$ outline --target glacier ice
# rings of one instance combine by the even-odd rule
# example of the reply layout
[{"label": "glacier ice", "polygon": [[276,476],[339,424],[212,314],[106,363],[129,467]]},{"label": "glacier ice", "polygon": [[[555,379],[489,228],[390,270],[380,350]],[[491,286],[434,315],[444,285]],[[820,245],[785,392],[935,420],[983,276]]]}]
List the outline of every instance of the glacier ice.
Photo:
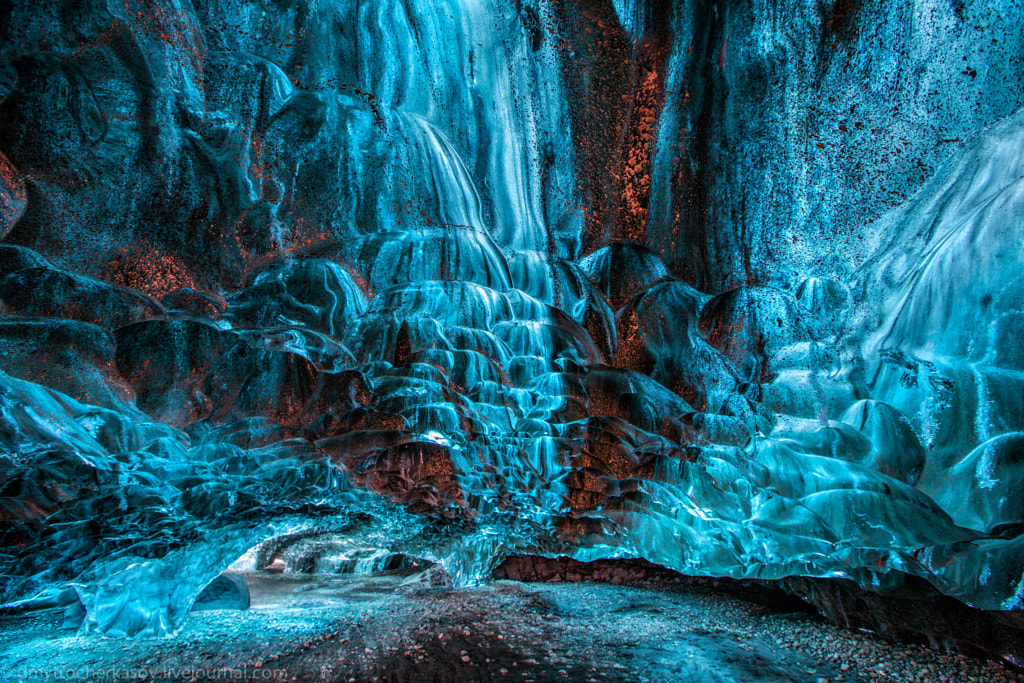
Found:
[{"label": "glacier ice", "polygon": [[[983,59],[952,10],[933,13],[929,31],[897,35],[904,8],[862,8],[860,18],[819,17],[797,2],[710,12],[707,3],[519,1],[93,2],[62,10],[14,0],[1,51],[0,145],[0,599],[11,610],[65,606],[67,626],[112,637],[176,633],[206,586],[241,557],[255,569],[329,573],[433,562],[459,585],[485,581],[504,557],[515,553],[642,558],[689,574],[770,580],[794,576],[844,578],[881,593],[916,578],[981,609],[1019,609],[1024,596],[1022,477],[1024,288],[1019,249],[1024,128],[1019,79],[1000,60],[1021,40],[1004,30],[1022,15],[984,19],[995,44],[984,79],[950,72],[933,55],[963,47]],[[980,111],[938,115],[903,144],[919,164],[872,152],[912,127],[923,88],[899,85],[895,114],[880,111],[876,95],[904,68],[922,83],[960,78],[937,98],[983,99]],[[858,31],[870,26],[907,49],[895,66]],[[893,178],[898,187],[886,196],[864,174]],[[957,143],[935,152],[939,133]]]}]

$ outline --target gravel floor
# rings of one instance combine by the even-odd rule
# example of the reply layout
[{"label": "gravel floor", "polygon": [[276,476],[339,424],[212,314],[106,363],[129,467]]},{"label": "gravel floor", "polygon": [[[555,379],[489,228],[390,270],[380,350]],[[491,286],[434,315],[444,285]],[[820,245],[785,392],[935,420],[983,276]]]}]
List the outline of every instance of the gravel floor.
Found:
[{"label": "gravel floor", "polygon": [[252,608],[245,612],[220,610],[194,613],[184,631],[172,639],[131,641],[85,638],[54,629],[60,618],[54,613],[0,619],[0,677],[5,681],[205,681],[504,681],[597,681],[811,681],[1011,681],[1024,679],[1001,665],[916,646],[895,646],[869,634],[850,632],[802,613],[776,614],[766,608],[692,585],[645,582],[630,586],[605,583],[523,583],[502,580],[477,589],[408,589],[399,574],[317,579],[251,573]]}]

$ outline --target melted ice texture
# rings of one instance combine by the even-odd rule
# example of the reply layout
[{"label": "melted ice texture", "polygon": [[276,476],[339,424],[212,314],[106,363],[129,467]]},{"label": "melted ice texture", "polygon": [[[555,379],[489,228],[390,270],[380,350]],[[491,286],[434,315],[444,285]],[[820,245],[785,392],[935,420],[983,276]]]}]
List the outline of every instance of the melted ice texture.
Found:
[{"label": "melted ice texture", "polygon": [[[548,3],[401,2],[189,3],[161,0],[142,13],[131,2],[26,24],[21,40],[73,20],[81,47],[70,62],[42,52],[20,60],[0,107],[0,301],[0,539],[0,599],[23,608],[61,605],[80,632],[131,637],[175,633],[204,585],[242,557],[253,569],[283,563],[286,571],[368,571],[399,555],[441,563],[458,585],[482,582],[509,553],[642,558],[689,574],[768,579],[797,575],[850,578],[871,591],[897,587],[909,574],[979,608],[1018,609],[1024,599],[1024,410],[1024,267],[1024,114],[1008,116],[951,156],[911,198],[873,223],[878,249],[852,271],[830,277],[811,273],[760,286],[708,287],[711,277],[690,278],[653,236],[594,232],[575,181],[587,165],[565,73],[569,36]],[[652,192],[647,221],[667,220],[672,151],[667,146],[632,181]],[[660,131],[668,136],[682,110],[673,84],[683,76],[687,40],[672,46]],[[617,2],[623,45],[644,31],[641,3]]]}]

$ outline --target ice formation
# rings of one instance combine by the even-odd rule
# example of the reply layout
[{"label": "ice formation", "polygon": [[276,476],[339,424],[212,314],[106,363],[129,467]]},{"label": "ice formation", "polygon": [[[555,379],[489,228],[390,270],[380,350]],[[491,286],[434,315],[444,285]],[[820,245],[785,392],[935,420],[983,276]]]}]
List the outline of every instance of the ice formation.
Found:
[{"label": "ice formation", "polygon": [[56,4],[13,0],[0,38],[0,601],[19,609],[65,605],[68,625],[109,636],[163,635],[179,630],[202,589],[235,561],[298,572],[366,570],[422,559],[438,563],[460,584],[483,581],[511,553],[641,558],[690,574],[741,578],[844,577],[876,592],[894,589],[912,575],[973,607],[1020,610],[1024,595],[1024,275],[1024,147],[1022,9],[1009,2],[796,3],[641,0],[331,0],[97,0]]}]

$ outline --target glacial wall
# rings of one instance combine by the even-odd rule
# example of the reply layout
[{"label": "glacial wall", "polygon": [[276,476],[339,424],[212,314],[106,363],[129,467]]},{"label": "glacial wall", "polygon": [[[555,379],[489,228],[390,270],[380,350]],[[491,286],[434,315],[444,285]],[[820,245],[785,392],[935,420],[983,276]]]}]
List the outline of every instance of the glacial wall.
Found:
[{"label": "glacial wall", "polygon": [[761,579],[844,578],[882,594],[924,580],[943,593],[985,610],[1019,610],[1024,576],[1022,296],[1020,242],[1024,15],[1009,2],[806,3],[625,1],[97,0],[46,4],[13,0],[0,27],[0,594],[10,610],[65,606],[68,625],[109,635],[158,635],[177,631],[204,585],[237,560],[298,572],[380,568],[408,556],[441,563],[457,583],[482,582],[511,553],[642,558],[689,574]]}]

